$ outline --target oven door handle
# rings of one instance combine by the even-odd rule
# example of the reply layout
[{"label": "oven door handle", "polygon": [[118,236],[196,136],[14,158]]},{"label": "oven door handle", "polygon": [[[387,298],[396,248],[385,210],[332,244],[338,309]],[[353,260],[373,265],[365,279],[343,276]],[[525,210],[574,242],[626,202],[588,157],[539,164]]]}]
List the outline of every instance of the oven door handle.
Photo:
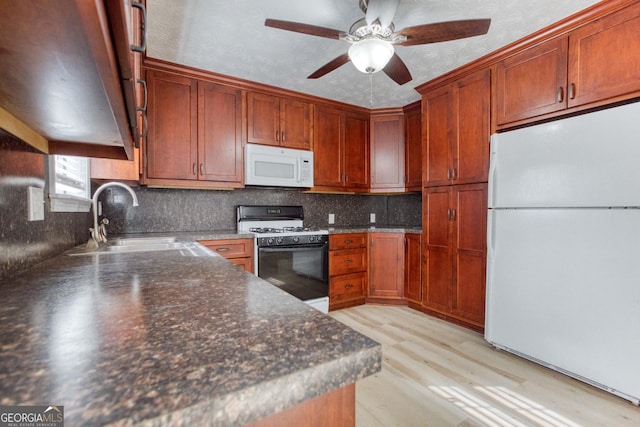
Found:
[{"label": "oven door handle", "polygon": [[266,247],[262,246],[258,247],[259,250],[265,252],[277,252],[283,249],[289,250],[294,249],[298,250],[299,249],[312,249],[316,250],[323,247],[328,245],[328,243],[324,243],[320,244],[296,245],[286,245],[272,246]]}]

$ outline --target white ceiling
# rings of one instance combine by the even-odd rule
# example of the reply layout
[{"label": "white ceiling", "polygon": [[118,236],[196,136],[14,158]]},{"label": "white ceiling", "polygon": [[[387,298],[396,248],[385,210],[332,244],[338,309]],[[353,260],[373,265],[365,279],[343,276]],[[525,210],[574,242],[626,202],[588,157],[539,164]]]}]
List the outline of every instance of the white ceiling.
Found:
[{"label": "white ceiling", "polygon": [[492,23],[487,35],[460,40],[410,47],[396,46],[396,51],[408,67],[413,77],[411,81],[400,87],[382,72],[368,76],[358,71],[349,63],[317,80],[305,78],[324,64],[347,51],[349,43],[265,27],[265,18],[293,21],[347,31],[352,24],[363,16],[356,0],[147,0],[148,18],[148,56],[236,77],[369,108],[378,108],[403,106],[419,99],[415,87],[578,11],[598,2],[598,0],[401,0],[394,21],[396,30],[426,23],[475,18],[492,18]]}]

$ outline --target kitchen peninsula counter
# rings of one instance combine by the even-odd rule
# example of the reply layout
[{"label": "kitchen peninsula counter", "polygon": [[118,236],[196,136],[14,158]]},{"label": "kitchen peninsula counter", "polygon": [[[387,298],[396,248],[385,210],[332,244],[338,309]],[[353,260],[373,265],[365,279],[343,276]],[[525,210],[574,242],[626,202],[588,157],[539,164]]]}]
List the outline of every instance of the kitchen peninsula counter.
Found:
[{"label": "kitchen peninsula counter", "polygon": [[65,426],[116,425],[183,426],[206,425],[241,426],[349,385],[381,370],[381,348],[379,344],[319,312],[266,282],[244,271],[197,243],[187,242],[184,249],[83,256],[60,255],[38,265],[20,276],[1,282],[0,320],[3,328],[0,343],[0,405],[64,405]]}]

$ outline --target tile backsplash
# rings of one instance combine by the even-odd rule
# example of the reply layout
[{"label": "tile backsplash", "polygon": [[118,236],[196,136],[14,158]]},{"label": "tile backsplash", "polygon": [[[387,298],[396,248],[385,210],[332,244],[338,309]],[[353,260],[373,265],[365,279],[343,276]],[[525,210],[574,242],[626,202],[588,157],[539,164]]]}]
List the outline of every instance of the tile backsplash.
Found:
[{"label": "tile backsplash", "polygon": [[246,188],[241,190],[227,191],[164,189],[141,187],[135,188],[139,203],[139,207],[132,207],[131,197],[125,190],[116,187],[105,190],[101,198],[104,204],[103,213],[110,220],[109,231],[117,234],[143,232],[189,231],[212,230],[236,230],[236,205],[303,205],[305,214],[304,225],[327,227],[329,213],[335,214],[335,226],[369,226],[369,213],[376,213],[376,226],[389,225],[421,227],[421,196],[417,194],[387,196],[375,195],[326,194],[308,193],[298,190],[266,188]]},{"label": "tile backsplash", "polygon": [[23,271],[43,260],[87,240],[91,216],[87,213],[51,213],[49,207],[49,199],[45,195],[45,216],[43,221],[28,221],[27,200],[27,190],[28,186],[42,188],[47,195],[47,156],[40,153],[0,129],[0,281]]}]

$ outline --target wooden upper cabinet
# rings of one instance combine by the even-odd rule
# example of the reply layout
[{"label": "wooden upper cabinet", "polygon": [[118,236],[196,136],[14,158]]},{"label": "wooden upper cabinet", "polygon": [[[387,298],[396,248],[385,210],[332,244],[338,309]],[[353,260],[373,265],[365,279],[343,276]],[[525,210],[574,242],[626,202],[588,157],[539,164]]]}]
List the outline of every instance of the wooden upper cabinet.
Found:
[{"label": "wooden upper cabinet", "polygon": [[404,129],[404,118],[402,113],[396,114],[372,114],[370,126],[371,130],[370,149],[371,154],[370,158],[371,178],[370,188],[372,192],[381,191],[389,192],[394,191],[403,192],[405,185],[405,152]]},{"label": "wooden upper cabinet", "polygon": [[191,180],[197,178],[197,158],[198,152],[197,121],[198,93],[196,80],[190,78],[152,70],[148,70],[147,74],[149,97],[148,113],[149,117],[149,133],[147,141],[147,177],[153,179],[170,179]]},{"label": "wooden upper cabinet", "polygon": [[453,141],[453,161],[452,184],[462,184],[484,182],[488,181],[490,129],[490,70],[486,69],[461,79],[453,86],[457,96],[454,111],[455,137]]},{"label": "wooden upper cabinet", "polygon": [[496,65],[497,124],[503,124],[561,110],[566,108],[567,51],[568,47],[568,40],[565,36],[533,47],[500,62]]},{"label": "wooden upper cabinet", "polygon": [[568,79],[570,89],[567,106],[572,107],[607,99],[624,98],[640,95],[640,2],[579,28],[569,35],[569,56]]},{"label": "wooden upper cabinet", "polygon": [[368,133],[368,116],[349,112],[325,106],[316,106],[314,120],[314,189],[318,190],[339,191],[367,191],[369,184]]},{"label": "wooden upper cabinet", "polygon": [[344,155],[343,159],[344,169],[344,188],[357,191],[362,191],[369,188],[369,122],[368,116],[346,112],[344,120]]},{"label": "wooden upper cabinet", "polygon": [[420,191],[422,186],[422,117],[421,104],[419,103],[405,110],[404,122],[405,124],[405,172],[406,178],[405,187],[407,191]]},{"label": "wooden upper cabinet", "polygon": [[250,92],[247,96],[247,142],[252,143],[279,146],[298,149],[311,150],[311,105],[303,102],[279,97],[262,93]]},{"label": "wooden upper cabinet", "polygon": [[514,125],[566,113],[569,108],[579,110],[640,96],[640,3],[636,2],[630,6],[579,27],[565,35],[543,42],[498,62],[496,66],[496,121],[498,126]]},{"label": "wooden upper cabinet", "polygon": [[490,69],[485,69],[462,78],[456,82],[433,90],[423,95],[423,118],[426,132],[423,172],[424,186],[432,186],[486,182],[488,178],[490,126]]},{"label": "wooden upper cabinet", "polygon": [[343,174],[344,114],[339,110],[322,106],[317,106],[315,110],[314,161],[314,187],[334,187],[339,188],[343,187]]},{"label": "wooden upper cabinet", "polygon": [[144,183],[158,185],[209,187],[241,187],[243,182],[242,123],[242,95],[239,89],[209,82],[149,69],[147,73],[149,93],[149,134],[147,142],[147,171]]},{"label": "wooden upper cabinet", "polygon": [[241,135],[242,131],[242,101],[241,90],[207,82],[198,82],[198,179],[211,181],[222,182],[242,183],[243,177],[243,159]]}]

